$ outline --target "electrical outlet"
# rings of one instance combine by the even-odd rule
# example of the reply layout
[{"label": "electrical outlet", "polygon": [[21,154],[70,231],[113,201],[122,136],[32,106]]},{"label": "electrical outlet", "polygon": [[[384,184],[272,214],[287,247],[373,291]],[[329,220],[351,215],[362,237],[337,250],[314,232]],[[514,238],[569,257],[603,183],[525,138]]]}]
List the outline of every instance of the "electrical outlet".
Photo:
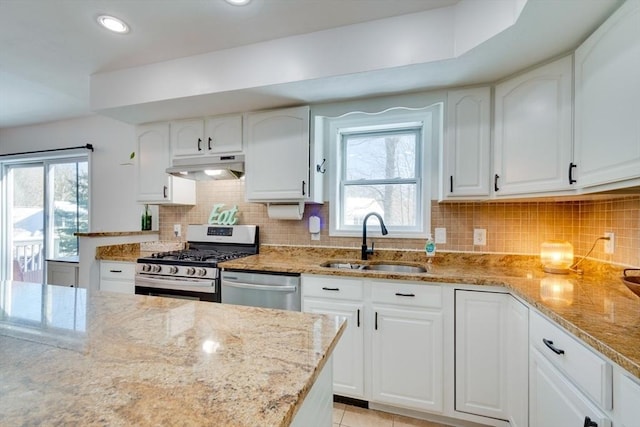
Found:
[{"label": "electrical outlet", "polygon": [[484,246],[487,244],[486,237],[486,229],[474,229],[473,238],[473,244],[476,245],[480,246]]},{"label": "electrical outlet", "polygon": [[434,241],[437,244],[446,244],[446,228],[435,228],[435,232]]},{"label": "electrical outlet", "polygon": [[612,232],[605,232],[603,237],[607,237],[610,239],[604,241],[604,250],[605,254],[613,254],[614,252],[615,244],[614,233]]},{"label": "electrical outlet", "polygon": [[174,234],[176,237],[180,237],[181,235],[181,224],[174,224]]}]

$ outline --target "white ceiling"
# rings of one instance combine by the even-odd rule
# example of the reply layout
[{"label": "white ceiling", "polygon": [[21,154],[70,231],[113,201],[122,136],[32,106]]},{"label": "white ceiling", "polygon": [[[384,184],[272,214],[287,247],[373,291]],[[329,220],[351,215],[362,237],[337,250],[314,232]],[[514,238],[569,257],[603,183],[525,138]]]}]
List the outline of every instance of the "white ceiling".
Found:
[{"label": "white ceiling", "polygon": [[[179,58],[368,21],[413,13],[454,4],[460,0],[253,0],[248,7],[240,8],[229,5],[222,0],[0,0],[0,128],[89,115],[89,75]],[[280,89],[271,87],[256,95],[262,97],[267,93],[273,97],[289,96],[291,92],[308,102],[474,83],[498,78],[541,60],[571,50],[591,32],[620,4],[620,0],[529,0],[520,20],[511,33],[489,41],[459,58],[426,66],[383,71],[359,77],[342,76],[323,86],[324,92],[318,94],[317,81],[301,82]],[[115,15],[126,21],[133,30],[127,35],[112,34],[95,24],[95,18],[102,13]],[[238,99],[252,95],[238,93]]]}]

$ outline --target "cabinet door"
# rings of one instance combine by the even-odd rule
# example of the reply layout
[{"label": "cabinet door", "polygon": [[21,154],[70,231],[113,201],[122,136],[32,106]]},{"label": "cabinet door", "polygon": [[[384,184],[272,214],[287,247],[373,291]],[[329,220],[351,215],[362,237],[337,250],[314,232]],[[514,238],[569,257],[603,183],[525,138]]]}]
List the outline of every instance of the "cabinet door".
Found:
[{"label": "cabinet door", "polygon": [[200,119],[189,120],[175,121],[170,123],[171,133],[171,148],[173,157],[192,156],[202,155],[206,153],[206,144],[204,140],[204,121]]},{"label": "cabinet door", "polygon": [[495,91],[495,113],[494,190],[496,196],[538,193],[571,189],[569,178],[572,154],[572,58],[569,56],[497,85]]},{"label": "cabinet door", "polygon": [[372,392],[371,397],[373,401],[433,412],[441,412],[443,408],[443,315],[438,311],[404,309],[373,305],[372,353],[371,358]]},{"label": "cabinet door", "polygon": [[72,263],[48,261],[47,264],[47,283],[52,285],[73,286],[78,286],[78,264]]},{"label": "cabinet door", "polygon": [[246,170],[245,183],[247,201],[302,201],[309,198],[309,107],[300,107],[281,110],[248,114],[248,139],[246,149]]},{"label": "cabinet door", "polygon": [[528,427],[529,408],[528,395],[528,368],[529,360],[528,356],[529,340],[528,332],[529,320],[529,311],[527,306],[517,300],[512,296],[508,294],[507,321],[507,350],[506,354],[508,422],[511,427]]},{"label": "cabinet door", "polygon": [[166,170],[170,163],[169,123],[157,123],[156,124],[142,125],[136,128],[137,141],[136,168],[137,201],[145,203],[164,204],[196,205],[196,190],[195,181],[168,175]]},{"label": "cabinet door", "polygon": [[205,138],[204,145],[209,153],[219,154],[224,153],[237,153],[242,152],[243,147],[242,140],[242,115],[238,115],[211,117],[205,120]]},{"label": "cabinet door", "polygon": [[586,421],[587,417],[599,427],[611,427],[610,420],[581,393],[557,370],[545,358],[542,354],[532,347],[531,352],[530,375],[530,427],[567,426],[578,426],[589,425]]},{"label": "cabinet door", "polygon": [[333,390],[334,394],[356,398],[364,399],[364,342],[363,323],[364,309],[361,303],[330,300],[304,299],[303,304],[303,311],[313,313],[325,314],[333,316],[341,316],[347,319],[347,327],[333,353]]},{"label": "cabinet door", "polygon": [[99,289],[103,291],[134,294],[135,290],[135,264],[128,262],[120,262],[100,261],[100,284]]},{"label": "cabinet door", "polygon": [[455,407],[458,411],[507,420],[507,413],[507,341],[508,295],[496,293],[456,290],[455,297]]},{"label": "cabinet door", "polygon": [[578,183],[581,187],[610,183],[631,178],[640,179],[640,77],[640,3],[636,1],[627,1],[576,50],[575,136]]},{"label": "cabinet door", "polygon": [[161,202],[169,199],[169,176],[165,171],[170,163],[169,132],[169,125],[164,123],[137,126],[137,149],[136,153],[137,187],[137,200],[141,202]]},{"label": "cabinet door", "polygon": [[444,158],[442,180],[442,199],[475,198],[485,198],[489,196],[490,158],[490,118],[491,110],[490,87],[452,91],[448,93],[447,110],[447,141],[443,148]]},{"label": "cabinet door", "polygon": [[477,291],[455,290],[455,406],[457,411],[506,420],[515,426],[527,426],[528,405],[527,401],[528,327],[528,309],[508,294]]},{"label": "cabinet door", "polygon": [[626,374],[620,375],[620,391],[616,398],[617,412],[620,423],[620,427],[630,427],[637,426],[640,421],[640,405],[638,404],[640,401],[640,383]]}]

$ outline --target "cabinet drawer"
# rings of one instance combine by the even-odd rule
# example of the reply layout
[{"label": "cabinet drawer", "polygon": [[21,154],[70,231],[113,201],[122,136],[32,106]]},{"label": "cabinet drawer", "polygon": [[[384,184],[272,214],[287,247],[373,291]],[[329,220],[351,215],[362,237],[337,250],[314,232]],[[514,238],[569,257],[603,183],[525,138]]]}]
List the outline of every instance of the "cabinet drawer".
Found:
[{"label": "cabinet drawer", "polygon": [[335,278],[324,276],[313,277],[307,276],[303,276],[302,281],[302,297],[316,297],[342,299],[356,300],[361,301],[363,298],[363,284],[361,280]]},{"label": "cabinet drawer", "polygon": [[373,282],[371,290],[372,294],[372,302],[377,303],[385,303],[398,305],[442,308],[442,289],[440,285],[435,285],[407,283],[398,281],[392,282]]},{"label": "cabinet drawer", "polygon": [[555,366],[565,373],[568,378],[572,381],[596,403],[603,409],[612,409],[612,366],[602,357],[578,341],[569,334],[538,314],[534,314],[531,318],[530,329],[530,343],[536,348]]},{"label": "cabinet drawer", "polygon": [[131,294],[135,294],[135,286],[133,282],[128,281],[106,280],[100,280],[100,290],[103,291],[120,293]]},{"label": "cabinet drawer", "polygon": [[108,280],[120,280],[129,281],[133,282],[135,274],[135,263],[125,262],[118,262],[108,261],[110,262],[100,261],[100,276],[101,280],[107,279]]}]

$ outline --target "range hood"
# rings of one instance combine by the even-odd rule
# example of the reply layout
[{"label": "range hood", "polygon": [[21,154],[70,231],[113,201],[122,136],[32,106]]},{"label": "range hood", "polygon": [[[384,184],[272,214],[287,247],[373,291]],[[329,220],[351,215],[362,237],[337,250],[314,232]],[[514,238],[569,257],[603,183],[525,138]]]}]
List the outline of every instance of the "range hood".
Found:
[{"label": "range hood", "polygon": [[206,155],[195,157],[178,158],[173,160],[172,166],[165,171],[174,176],[196,180],[209,180],[238,179],[244,175],[244,155],[240,154],[238,155],[222,155],[218,156],[210,155]]}]

